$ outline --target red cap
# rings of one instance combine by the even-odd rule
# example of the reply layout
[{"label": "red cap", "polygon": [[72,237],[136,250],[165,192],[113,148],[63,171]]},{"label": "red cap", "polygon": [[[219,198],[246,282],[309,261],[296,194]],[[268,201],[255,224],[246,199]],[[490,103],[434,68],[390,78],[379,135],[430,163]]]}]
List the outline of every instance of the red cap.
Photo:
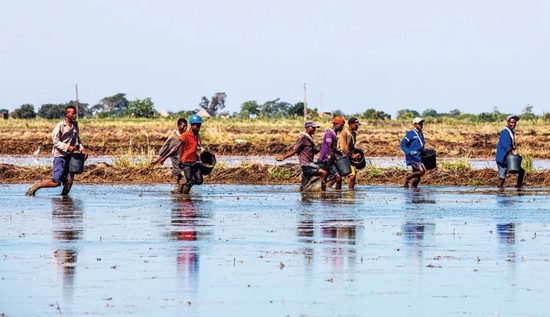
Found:
[{"label": "red cap", "polygon": [[336,124],[343,124],[345,123],[345,119],[341,116],[336,116],[335,118],[334,116],[333,123]]}]

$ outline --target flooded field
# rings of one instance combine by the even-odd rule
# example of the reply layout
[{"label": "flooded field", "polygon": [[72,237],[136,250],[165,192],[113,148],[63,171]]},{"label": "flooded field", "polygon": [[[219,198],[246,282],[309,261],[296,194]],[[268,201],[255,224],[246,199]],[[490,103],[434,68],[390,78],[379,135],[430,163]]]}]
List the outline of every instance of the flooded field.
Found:
[{"label": "flooded field", "polygon": [[456,187],[424,187],[416,190],[393,187],[358,186],[355,192],[348,191],[304,194],[297,192],[298,186],[206,185],[195,187],[190,198],[170,195],[171,186],[87,185],[75,184],[71,197],[59,197],[60,189],[43,189],[34,197],[23,196],[29,185],[0,185],[0,240],[1,262],[0,279],[0,315],[5,316],[298,316],[438,316],[461,315],[490,316],[547,316],[549,310],[544,301],[550,296],[546,283],[550,278],[550,228],[550,191],[541,189],[520,191]]}]

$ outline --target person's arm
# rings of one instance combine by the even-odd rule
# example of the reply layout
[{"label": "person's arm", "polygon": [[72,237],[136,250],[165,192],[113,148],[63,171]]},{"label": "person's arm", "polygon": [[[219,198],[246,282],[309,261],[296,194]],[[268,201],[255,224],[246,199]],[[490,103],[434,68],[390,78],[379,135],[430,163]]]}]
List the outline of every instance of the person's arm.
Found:
[{"label": "person's arm", "polygon": [[282,161],[292,156],[296,153],[294,149],[292,149],[285,154],[281,156],[277,156],[276,159],[276,161]]},{"label": "person's arm", "polygon": [[179,137],[174,133],[176,132],[172,132],[168,137],[162,146],[159,151],[159,156],[165,156],[179,140]]},{"label": "person's arm", "polygon": [[178,150],[179,148],[183,143],[180,139],[177,144],[174,147],[173,146],[169,152],[162,156],[160,155],[150,163],[150,165],[154,165],[160,162],[160,164],[163,164],[165,160]]},{"label": "person's arm", "polygon": [[277,156],[276,159],[278,161],[282,161],[294,155],[295,154],[299,153],[303,144],[303,140],[304,136],[300,136],[296,142],[292,149],[285,154],[281,156]]},{"label": "person's arm", "polygon": [[409,146],[411,142],[411,141],[409,138],[409,134],[408,132],[402,140],[401,139],[400,146],[401,150],[406,154],[411,154],[410,151]]}]

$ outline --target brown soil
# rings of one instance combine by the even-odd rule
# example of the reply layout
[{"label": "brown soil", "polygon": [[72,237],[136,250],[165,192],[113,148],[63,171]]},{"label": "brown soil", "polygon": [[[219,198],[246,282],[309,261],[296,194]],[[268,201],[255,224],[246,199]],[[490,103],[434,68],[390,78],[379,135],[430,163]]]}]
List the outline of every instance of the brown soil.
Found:
[{"label": "brown soil", "polygon": [[[297,165],[291,164],[280,166],[253,164],[245,167],[215,168],[210,175],[205,177],[205,183],[214,184],[299,184],[300,178],[300,171]],[[170,169],[165,167],[158,167],[150,168],[146,167],[116,168],[104,163],[100,163],[86,167],[84,173],[76,176],[76,183],[111,184],[115,183],[132,184],[172,183],[176,180],[170,176]],[[490,169],[463,171],[436,170],[429,171],[422,179],[421,186],[495,186],[497,178],[497,171]],[[32,167],[16,166],[8,164],[0,164],[0,178],[3,183],[32,183],[50,178],[52,172],[51,167]],[[367,169],[358,171],[358,184],[379,185],[402,185],[406,171],[398,169],[381,169],[381,173],[372,173]],[[526,177],[529,187],[550,187],[550,174],[546,171],[528,172]],[[510,176],[506,184],[512,186],[515,182],[515,176]],[[285,174],[290,176],[278,179],[275,175]],[[273,173],[274,169],[282,173]]]},{"label": "brown soil", "polygon": [[[291,149],[294,141],[301,129],[293,126],[282,128],[252,126],[247,128],[226,126],[219,123],[212,123],[210,127],[206,125],[204,130],[203,141],[211,151],[219,155],[274,155],[281,154]],[[147,126],[147,133],[138,123],[128,127],[123,125],[106,128],[96,127],[92,122],[82,128],[82,138],[90,155],[97,156],[127,154],[131,146],[133,153],[147,153],[149,149],[156,153],[163,143],[169,130],[168,123],[155,126]],[[450,157],[489,158],[493,157],[501,126],[480,126],[471,128],[466,124],[452,126],[435,123],[424,128],[428,147],[435,148],[439,157]],[[357,146],[365,150],[366,155],[372,157],[400,157],[404,155],[399,147],[399,143],[410,126],[402,123],[390,122],[363,124],[357,134]],[[23,126],[13,130],[3,128],[0,132],[0,155],[31,155],[40,145],[42,148],[41,155],[49,155],[52,146],[51,133],[54,123],[50,123],[46,126],[26,131]],[[516,133],[520,153],[528,152],[534,157],[540,159],[550,159],[550,152],[546,146],[550,140],[550,132],[545,131],[543,126],[537,126],[539,133],[531,128],[519,128]],[[323,131],[318,131],[313,138],[320,144]],[[258,140],[253,142],[237,143],[237,139]]]}]

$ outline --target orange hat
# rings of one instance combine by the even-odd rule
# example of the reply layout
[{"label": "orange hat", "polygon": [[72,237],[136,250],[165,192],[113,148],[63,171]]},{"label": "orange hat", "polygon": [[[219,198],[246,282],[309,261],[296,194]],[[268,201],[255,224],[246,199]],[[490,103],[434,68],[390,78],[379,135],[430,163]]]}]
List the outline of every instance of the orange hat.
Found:
[{"label": "orange hat", "polygon": [[333,123],[336,124],[345,124],[345,119],[341,116],[336,116],[335,118],[334,116]]}]

